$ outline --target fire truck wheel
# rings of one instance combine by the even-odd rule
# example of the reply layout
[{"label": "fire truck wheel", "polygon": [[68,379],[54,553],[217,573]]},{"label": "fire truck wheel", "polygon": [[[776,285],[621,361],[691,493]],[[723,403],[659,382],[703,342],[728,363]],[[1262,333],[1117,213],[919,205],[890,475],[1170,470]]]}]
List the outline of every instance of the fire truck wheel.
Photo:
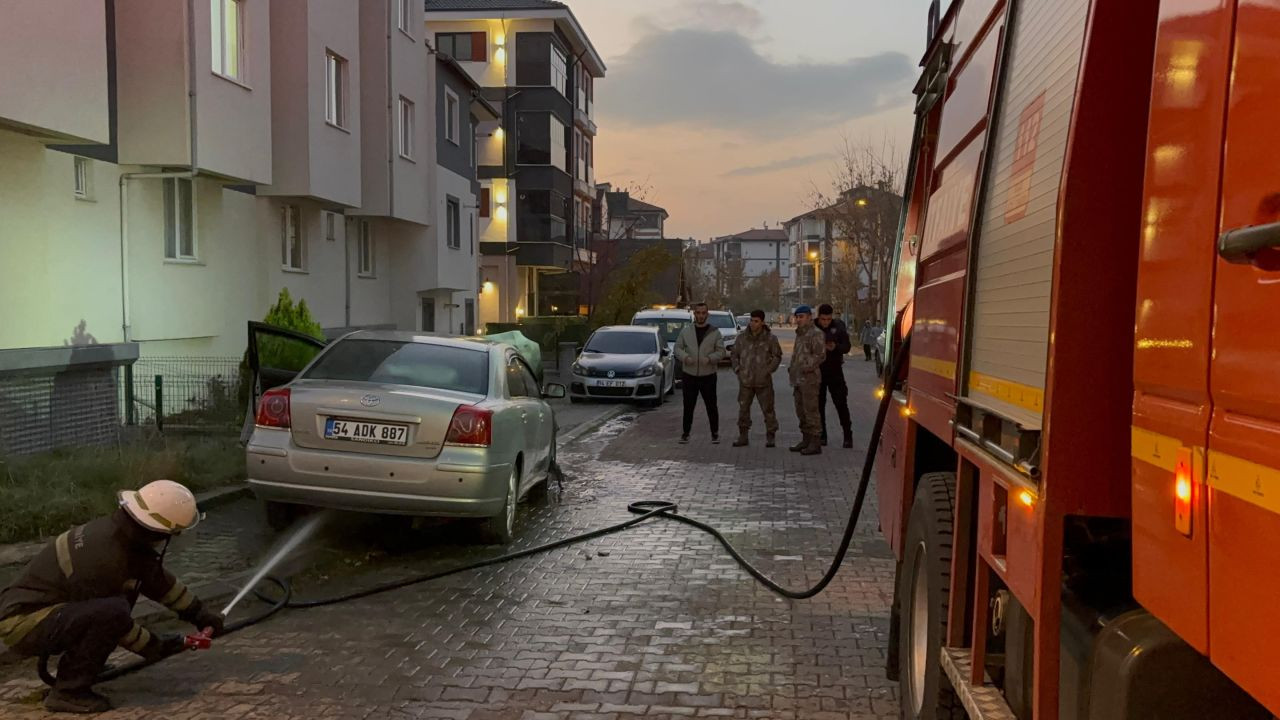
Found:
[{"label": "fire truck wheel", "polygon": [[896,592],[901,612],[898,637],[899,677],[901,716],[909,720],[963,720],[967,715],[940,666],[940,654],[948,609],[949,573],[951,560],[955,481],[953,473],[932,473],[922,476],[917,487],[906,536],[901,570],[898,575]]}]

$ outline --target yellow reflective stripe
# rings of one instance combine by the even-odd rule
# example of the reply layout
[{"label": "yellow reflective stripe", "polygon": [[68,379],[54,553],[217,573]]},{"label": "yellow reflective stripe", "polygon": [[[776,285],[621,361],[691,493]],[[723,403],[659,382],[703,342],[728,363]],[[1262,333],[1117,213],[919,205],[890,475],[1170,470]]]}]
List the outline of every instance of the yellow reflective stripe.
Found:
[{"label": "yellow reflective stripe", "polygon": [[1176,439],[1156,433],[1134,426],[1131,430],[1131,456],[1135,459],[1149,464],[1172,473],[1176,471],[1177,457],[1179,449],[1185,445]]},{"label": "yellow reflective stripe", "polygon": [[10,647],[18,644],[31,631],[43,621],[50,614],[64,604],[59,603],[24,615],[12,616],[0,621],[0,640]]},{"label": "yellow reflective stripe", "polygon": [[[976,372],[971,372],[969,378],[969,390],[979,392],[1016,406],[1038,414],[1043,413],[1044,397],[1043,389],[1002,379]],[[916,360],[912,358],[913,365]]]},{"label": "yellow reflective stripe", "polygon": [[70,531],[67,531],[57,537],[55,543],[55,548],[58,562],[62,572],[66,578],[70,578],[74,570],[72,562],[68,538]]},{"label": "yellow reflective stripe", "polygon": [[188,609],[195,601],[195,596],[188,588],[180,598],[168,607],[176,612],[182,612]]},{"label": "yellow reflective stripe", "polygon": [[916,369],[954,381],[956,374],[956,363],[953,361],[948,361],[926,356],[919,355],[910,357],[911,368]]},{"label": "yellow reflective stripe", "polygon": [[124,648],[132,652],[140,654],[151,642],[151,633],[141,626],[135,623],[129,632],[120,640],[119,645]]},{"label": "yellow reflective stripe", "polygon": [[1219,452],[1209,451],[1209,483],[1210,487],[1273,513],[1280,514],[1280,470]]},{"label": "yellow reflective stripe", "polygon": [[176,580],[171,587],[160,600],[160,603],[171,608],[173,604],[188,590],[182,582]]}]

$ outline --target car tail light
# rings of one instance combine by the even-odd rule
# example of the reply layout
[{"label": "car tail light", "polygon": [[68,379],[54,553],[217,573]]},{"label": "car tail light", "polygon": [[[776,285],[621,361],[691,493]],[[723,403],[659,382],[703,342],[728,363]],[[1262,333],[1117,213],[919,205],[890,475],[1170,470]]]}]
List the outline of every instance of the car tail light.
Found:
[{"label": "car tail light", "polygon": [[260,398],[255,421],[258,426],[289,429],[291,424],[290,391],[287,387],[269,390]]},{"label": "car tail light", "polygon": [[446,444],[457,445],[487,447],[491,445],[492,435],[492,411],[474,406],[462,405],[457,408],[452,417],[445,439]]}]

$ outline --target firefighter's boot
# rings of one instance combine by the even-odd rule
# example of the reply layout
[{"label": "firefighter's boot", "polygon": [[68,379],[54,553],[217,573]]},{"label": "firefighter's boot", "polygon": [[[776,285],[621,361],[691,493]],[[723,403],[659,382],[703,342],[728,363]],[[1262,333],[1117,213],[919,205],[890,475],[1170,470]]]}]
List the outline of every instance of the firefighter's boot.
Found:
[{"label": "firefighter's boot", "polygon": [[46,709],[53,712],[80,714],[96,714],[112,710],[112,704],[107,698],[89,689],[73,690],[61,690],[55,688],[49,692],[44,701]]}]

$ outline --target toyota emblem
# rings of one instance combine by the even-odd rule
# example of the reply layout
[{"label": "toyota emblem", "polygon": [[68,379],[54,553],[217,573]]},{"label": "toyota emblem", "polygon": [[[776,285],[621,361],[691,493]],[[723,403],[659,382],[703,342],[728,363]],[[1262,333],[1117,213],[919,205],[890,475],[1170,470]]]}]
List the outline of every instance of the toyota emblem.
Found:
[{"label": "toyota emblem", "polygon": [[380,399],[377,395],[369,394],[364,396],[360,400],[361,404],[366,407],[375,407],[380,403]]}]

